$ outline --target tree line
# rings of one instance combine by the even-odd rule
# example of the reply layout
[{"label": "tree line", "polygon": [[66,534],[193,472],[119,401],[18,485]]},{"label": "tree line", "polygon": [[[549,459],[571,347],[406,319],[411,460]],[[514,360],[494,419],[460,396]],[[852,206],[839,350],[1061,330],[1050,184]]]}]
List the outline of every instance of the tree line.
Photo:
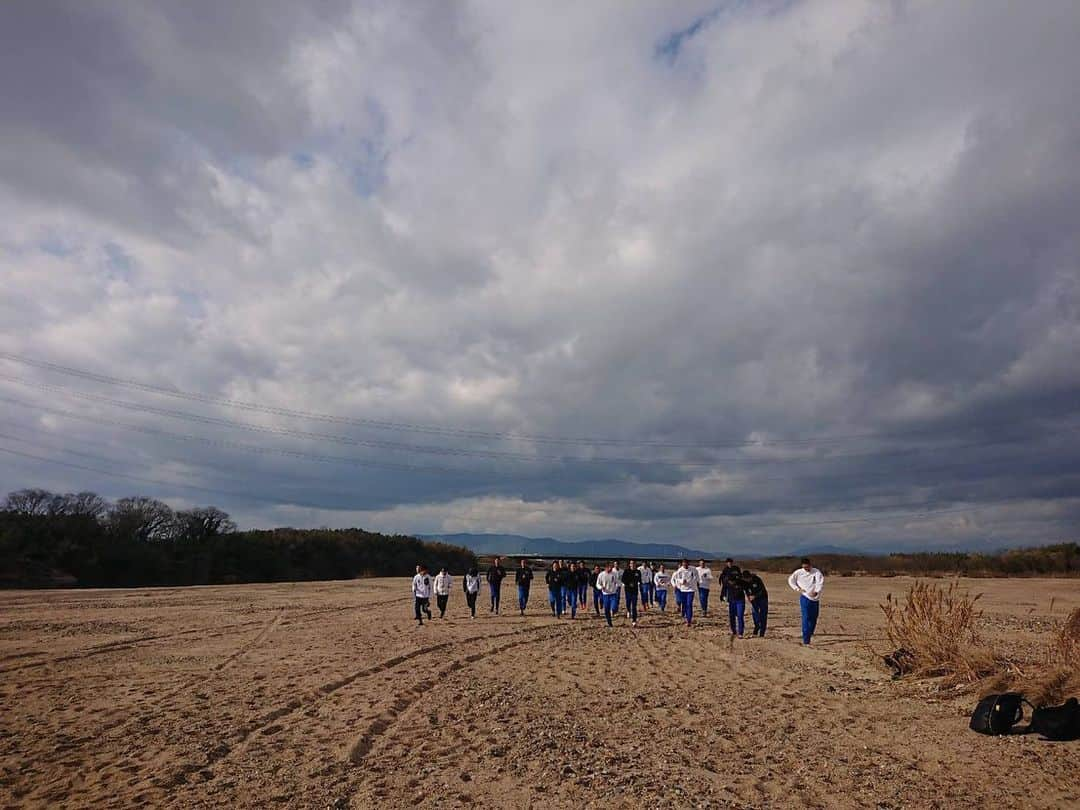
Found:
[{"label": "tree line", "polygon": [[[859,575],[963,576],[980,577],[1037,576],[1080,576],[1080,544],[1072,541],[1058,544],[1039,547],[1013,549],[994,552],[923,552],[880,555],[827,554],[813,556],[815,566],[832,575],[846,576]],[[787,573],[799,565],[799,559],[795,557],[771,557],[745,561],[744,565],[756,571]]]},{"label": "tree line", "polygon": [[346,579],[362,576],[403,576],[412,574],[419,561],[436,570],[443,565],[460,572],[476,562],[473,553],[464,548],[400,535],[387,535],[356,529],[297,530],[292,528],[240,531],[227,513],[213,506],[176,511],[160,500],[136,495],[111,502],[93,492],[55,493],[40,489],[25,489],[10,493],[0,505],[0,587],[126,587]]}]

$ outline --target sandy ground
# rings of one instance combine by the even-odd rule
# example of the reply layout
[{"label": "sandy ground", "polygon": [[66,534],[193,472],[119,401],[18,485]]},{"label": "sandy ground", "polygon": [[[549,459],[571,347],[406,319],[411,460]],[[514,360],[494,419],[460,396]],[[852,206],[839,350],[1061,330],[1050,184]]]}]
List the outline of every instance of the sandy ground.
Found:
[{"label": "sandy ground", "polygon": [[[611,631],[593,617],[552,620],[537,588],[525,618],[510,610],[469,620],[460,590],[452,594],[448,619],[414,627],[406,580],[144,590],[0,592],[0,806],[7,807],[517,807],[1044,807],[1080,807],[1080,743],[1049,743],[1029,735],[987,739],[966,729],[973,698],[932,696],[925,685],[892,683],[866,645],[884,649],[879,603],[887,592],[905,593],[907,579],[833,578],[827,583],[818,635],[811,649],[797,643],[798,605],[779,577],[769,575],[772,609],[769,639],[733,640],[718,612],[688,632],[668,615],[648,614],[635,632],[624,619]],[[995,644],[1031,656],[1080,597],[1077,580],[981,580],[966,584],[985,595],[982,603]]]}]

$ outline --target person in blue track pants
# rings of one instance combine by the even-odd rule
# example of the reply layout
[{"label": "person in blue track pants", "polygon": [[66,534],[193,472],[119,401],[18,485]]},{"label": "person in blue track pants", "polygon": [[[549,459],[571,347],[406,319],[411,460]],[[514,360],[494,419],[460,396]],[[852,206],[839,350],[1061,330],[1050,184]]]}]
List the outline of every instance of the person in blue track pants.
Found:
[{"label": "person in blue track pants", "polygon": [[664,565],[661,563],[654,573],[654,597],[657,605],[662,612],[666,612],[666,608],[668,595],[671,584],[671,574],[667,572]]},{"label": "person in blue track pants", "polygon": [[548,599],[552,614],[557,618],[561,618],[564,610],[562,587],[563,583],[561,568],[559,561],[554,561],[544,577],[548,588]]},{"label": "person in blue track pants", "polygon": [[809,646],[815,632],[820,610],[820,595],[823,588],[824,578],[822,572],[813,566],[809,558],[802,558],[800,567],[791,574],[788,580],[789,587],[800,594],[800,606],[802,618],[802,643]]},{"label": "person in blue track pants", "polygon": [[750,603],[752,617],[754,626],[752,636],[757,637],[764,637],[766,633],[768,616],[768,591],[761,577],[748,570],[744,570],[741,577],[744,592]]},{"label": "person in blue track pants", "polygon": [[597,586],[601,593],[604,606],[604,615],[608,627],[613,628],[612,616],[617,614],[617,597],[620,583],[612,569],[610,562],[597,577]]},{"label": "person in blue track pants", "polygon": [[692,626],[694,600],[698,590],[698,577],[696,569],[689,566],[685,559],[681,561],[679,567],[672,576],[672,585],[675,589],[677,605],[679,606],[681,615],[688,627]]},{"label": "person in blue track pants", "polygon": [[515,573],[515,581],[517,586],[519,610],[520,615],[524,615],[527,605],[530,592],[531,584],[533,577],[533,573],[526,559],[522,558],[519,563],[519,567]]}]

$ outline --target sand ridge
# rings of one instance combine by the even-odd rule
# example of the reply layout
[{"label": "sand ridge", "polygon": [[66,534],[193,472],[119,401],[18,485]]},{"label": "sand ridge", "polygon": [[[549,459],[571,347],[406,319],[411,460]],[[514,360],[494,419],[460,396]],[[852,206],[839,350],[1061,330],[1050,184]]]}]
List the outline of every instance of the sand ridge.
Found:
[{"label": "sand ridge", "polygon": [[[1052,744],[1029,736],[989,739],[966,730],[973,697],[932,694],[926,684],[894,684],[870,648],[884,649],[879,601],[906,589],[906,579],[834,578],[829,581],[814,647],[798,645],[798,604],[779,576],[766,575],[771,597],[770,638],[732,640],[722,603],[689,631],[670,612],[646,614],[635,631],[623,616],[612,630],[589,612],[575,620],[551,618],[539,586],[524,618],[511,608],[515,590],[505,585],[503,616],[490,615],[482,592],[476,620],[470,620],[459,589],[451,597],[448,618],[414,626],[407,579],[198,588],[0,593],[0,805],[7,807],[466,807],[476,805],[516,807],[784,807],[797,802],[808,807],[1065,807],[1080,804],[1080,744]],[[980,593],[995,644],[1030,655],[1080,597],[1075,580],[984,580],[965,583]]]}]

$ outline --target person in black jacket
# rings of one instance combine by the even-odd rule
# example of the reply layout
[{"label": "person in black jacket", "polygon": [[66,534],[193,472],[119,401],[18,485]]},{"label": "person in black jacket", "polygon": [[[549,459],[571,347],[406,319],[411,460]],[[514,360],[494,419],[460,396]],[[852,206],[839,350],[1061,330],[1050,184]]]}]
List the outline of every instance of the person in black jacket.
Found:
[{"label": "person in black jacket", "polygon": [[499,614],[501,591],[501,584],[507,573],[505,569],[501,564],[501,558],[495,557],[492,565],[487,572],[487,581],[489,585],[491,600],[491,604],[490,611]]},{"label": "person in black jacket", "polygon": [[580,607],[584,610],[587,606],[587,596],[591,578],[589,569],[587,565],[584,561],[579,561],[578,566],[577,594]]},{"label": "person in black jacket", "polygon": [[752,636],[765,637],[768,614],[768,591],[762,579],[751,571],[745,570],[742,574],[741,579],[745,595],[750,602],[753,622],[754,626]]},{"label": "person in black jacket", "polygon": [[631,620],[633,628],[637,626],[638,616],[638,600],[641,581],[641,574],[636,565],[635,560],[630,559],[622,577],[622,582],[625,594],[627,611],[627,615]]},{"label": "person in black jacket", "polygon": [[723,570],[722,576],[723,588],[729,608],[729,620],[732,635],[736,635],[741,638],[744,636],[745,622],[745,595],[741,575],[741,569],[733,564]]},{"label": "person in black jacket", "polygon": [[569,613],[572,619],[576,618],[577,606],[577,595],[578,567],[576,562],[571,562],[568,568],[563,568],[561,572],[562,592],[564,610]]},{"label": "person in black jacket", "polygon": [[554,617],[561,618],[564,610],[562,592],[562,575],[559,561],[552,561],[551,566],[545,574],[545,579],[548,589],[549,604]]},{"label": "person in black jacket", "polygon": [[727,598],[726,587],[726,579],[731,573],[733,569],[738,574],[739,568],[734,563],[733,559],[729,557],[726,559],[724,568],[721,570],[720,575],[721,588],[720,597],[721,601],[725,601]]},{"label": "person in black jacket", "polygon": [[523,615],[527,605],[533,573],[528,564],[526,559],[522,558],[519,563],[519,567],[515,573],[515,579],[517,587],[519,608],[520,614]]}]

